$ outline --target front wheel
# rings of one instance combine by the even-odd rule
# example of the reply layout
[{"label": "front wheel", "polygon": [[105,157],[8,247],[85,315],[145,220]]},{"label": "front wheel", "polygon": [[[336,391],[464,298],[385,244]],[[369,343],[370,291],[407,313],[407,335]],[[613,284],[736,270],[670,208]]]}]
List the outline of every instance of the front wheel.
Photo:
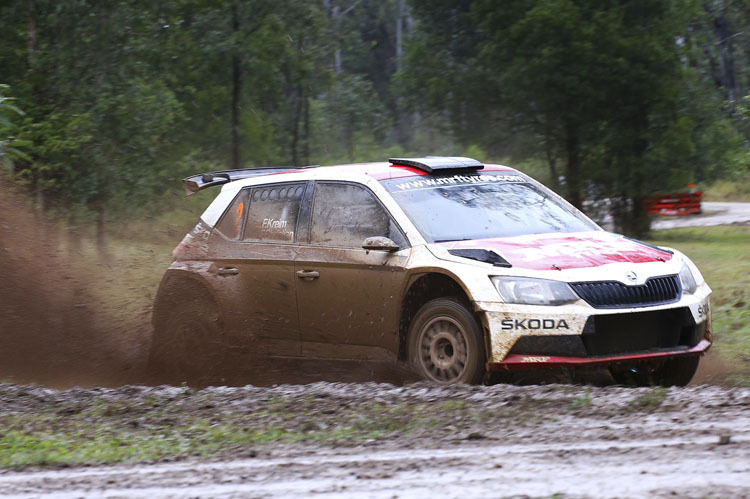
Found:
[{"label": "front wheel", "polygon": [[700,358],[696,356],[679,357],[666,360],[657,364],[645,364],[624,368],[611,368],[611,375],[617,384],[629,386],[686,386],[692,379],[698,367]]},{"label": "front wheel", "polygon": [[474,315],[462,304],[452,299],[434,299],[422,306],[413,319],[409,328],[408,345],[409,358],[412,365],[421,377],[442,384],[466,383],[478,385],[484,378],[486,357],[482,331]]}]

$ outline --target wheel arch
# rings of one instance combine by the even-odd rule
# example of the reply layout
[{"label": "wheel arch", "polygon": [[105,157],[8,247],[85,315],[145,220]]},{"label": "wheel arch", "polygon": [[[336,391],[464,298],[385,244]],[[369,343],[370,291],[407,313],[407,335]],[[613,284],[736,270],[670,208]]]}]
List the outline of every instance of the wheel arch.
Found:
[{"label": "wheel arch", "polygon": [[158,327],[168,317],[168,313],[172,305],[178,302],[198,299],[207,300],[216,305],[219,303],[212,288],[206,280],[202,277],[193,272],[180,269],[169,269],[165,274],[161,280],[153,306],[152,323],[153,327]]},{"label": "wheel arch", "polygon": [[[398,356],[399,360],[407,360],[407,340],[409,327],[413,318],[423,305],[434,299],[451,297],[455,298],[466,306],[468,310],[476,315],[472,304],[473,299],[463,283],[455,275],[443,272],[438,272],[430,269],[414,272],[409,278],[402,302],[398,326],[399,330],[399,345]],[[482,328],[483,322],[477,317],[478,322]]]}]

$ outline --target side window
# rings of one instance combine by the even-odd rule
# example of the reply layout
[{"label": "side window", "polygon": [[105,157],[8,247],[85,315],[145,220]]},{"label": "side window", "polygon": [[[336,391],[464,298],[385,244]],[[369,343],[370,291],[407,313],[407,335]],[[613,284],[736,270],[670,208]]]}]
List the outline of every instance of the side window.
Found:
[{"label": "side window", "polygon": [[230,206],[225,212],[216,227],[223,235],[230,239],[238,239],[242,232],[247,208],[248,194],[249,190],[243,188],[237,195]]},{"label": "side window", "polygon": [[305,190],[305,184],[280,184],[254,187],[250,190],[248,215],[244,230],[243,240],[286,242],[295,242],[298,216],[300,211],[300,203]]},{"label": "side window", "polygon": [[377,236],[389,237],[400,246],[406,246],[405,239],[389,215],[379,203],[372,192],[362,186],[351,184],[329,183],[318,182],[315,188],[310,239],[310,244],[345,247],[360,248],[366,238]]}]

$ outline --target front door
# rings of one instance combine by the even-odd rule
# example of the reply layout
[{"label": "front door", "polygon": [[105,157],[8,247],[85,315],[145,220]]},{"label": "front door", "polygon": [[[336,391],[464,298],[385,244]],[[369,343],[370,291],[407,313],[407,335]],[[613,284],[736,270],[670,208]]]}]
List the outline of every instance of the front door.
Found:
[{"label": "front door", "polygon": [[[297,292],[303,355],[322,358],[365,359],[392,358],[397,352],[399,340],[398,333],[401,300],[405,284],[405,267],[410,251],[402,232],[372,192],[360,184],[337,182],[316,182],[314,192],[310,225],[309,244],[300,245],[295,267]],[[387,236],[402,248],[394,253],[364,250],[361,245],[367,237]]]}]

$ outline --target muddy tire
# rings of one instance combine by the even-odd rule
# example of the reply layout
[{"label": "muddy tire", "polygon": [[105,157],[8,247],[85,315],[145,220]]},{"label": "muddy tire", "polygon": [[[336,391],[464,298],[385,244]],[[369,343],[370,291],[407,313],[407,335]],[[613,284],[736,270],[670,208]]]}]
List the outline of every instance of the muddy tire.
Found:
[{"label": "muddy tire", "polygon": [[656,383],[661,386],[686,386],[691,381],[697,370],[700,361],[700,357],[696,355],[692,356],[670,359],[664,362],[654,373],[654,379]]},{"label": "muddy tire", "polygon": [[628,386],[686,386],[692,379],[697,369],[700,360],[699,356],[691,356],[669,359],[657,364],[645,364],[627,368],[611,368],[610,373],[617,384]]},{"label": "muddy tire", "polygon": [[213,302],[198,292],[190,292],[183,296],[184,300],[170,305],[166,311],[162,311],[162,318],[155,324],[147,367],[150,380],[156,383],[185,383],[199,385],[210,384],[218,379],[225,355],[225,349],[219,315]]},{"label": "muddy tire", "polygon": [[408,346],[409,360],[418,375],[428,380],[442,384],[466,383],[475,384],[482,382],[485,372],[486,355],[482,331],[474,315],[461,303],[453,299],[443,298],[433,300],[423,305],[412,320],[408,334]]}]

